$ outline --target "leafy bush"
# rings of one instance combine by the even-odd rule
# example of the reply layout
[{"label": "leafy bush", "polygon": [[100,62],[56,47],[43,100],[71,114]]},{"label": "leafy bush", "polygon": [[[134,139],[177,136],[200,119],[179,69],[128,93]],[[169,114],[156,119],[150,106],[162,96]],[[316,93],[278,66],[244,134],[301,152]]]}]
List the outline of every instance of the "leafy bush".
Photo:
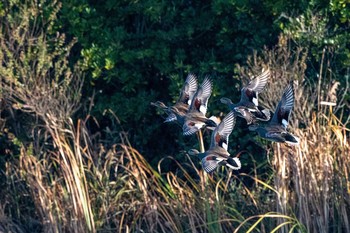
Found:
[{"label": "leafy bush", "polygon": [[[122,129],[128,132],[131,143],[150,159],[155,157],[159,159],[165,154],[173,154],[181,148],[171,142],[175,138],[182,143],[175,128],[160,127],[161,120],[155,119],[154,109],[150,107],[150,102],[160,99],[172,102],[177,98],[179,87],[189,72],[194,72],[201,77],[205,74],[210,74],[214,79],[215,86],[210,113],[215,114],[221,114],[217,109],[225,110],[219,103],[216,96],[223,95],[231,95],[237,82],[234,67],[234,63],[244,63],[246,55],[251,53],[254,49],[260,50],[266,45],[272,45],[277,39],[275,29],[271,27],[273,18],[265,9],[252,2],[212,1],[174,1],[170,3],[162,1],[110,1],[98,2],[81,0],[64,2],[61,19],[62,25],[69,34],[78,38],[78,43],[82,50],[82,63],[89,73],[91,88],[96,89],[95,106],[93,113],[103,126],[110,125],[113,116],[106,114],[106,110],[111,110],[117,116],[121,123],[116,129]],[[232,86],[232,89],[222,87]]]}]

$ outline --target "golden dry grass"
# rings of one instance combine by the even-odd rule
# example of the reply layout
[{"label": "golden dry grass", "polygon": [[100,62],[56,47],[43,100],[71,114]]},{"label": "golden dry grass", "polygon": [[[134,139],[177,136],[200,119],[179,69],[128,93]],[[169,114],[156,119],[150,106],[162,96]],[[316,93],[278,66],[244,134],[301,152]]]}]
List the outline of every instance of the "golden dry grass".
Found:
[{"label": "golden dry grass", "polygon": [[[288,216],[295,216],[304,227],[307,232],[346,232],[350,230],[348,217],[350,213],[349,192],[349,155],[350,150],[348,139],[350,129],[345,126],[349,124],[349,119],[344,116],[343,102],[344,96],[349,90],[349,84],[337,91],[339,83],[333,82],[331,69],[328,61],[324,59],[325,49],[321,62],[318,83],[307,82],[308,78],[305,75],[307,49],[301,49],[291,50],[287,39],[282,36],[279,45],[274,50],[266,50],[262,59],[255,57],[249,61],[252,69],[258,70],[262,63],[268,64],[273,74],[266,92],[261,94],[261,102],[270,109],[274,110],[287,83],[293,80],[295,89],[295,105],[291,116],[289,129],[300,138],[300,146],[292,147],[281,144],[273,144],[273,158],[271,164],[274,170],[274,176],[273,185],[277,192],[276,199],[277,205],[275,211]],[[283,227],[280,232],[288,232],[291,228]],[[324,103],[332,103],[324,107]],[[242,73],[248,72],[242,68]]]},{"label": "golden dry grass", "polygon": [[[8,164],[7,177],[9,184],[21,182],[22,185],[7,187],[19,200],[25,196],[31,200],[27,205],[34,206],[36,217],[43,232],[87,232],[104,231],[135,232],[143,230],[150,232],[246,232],[259,231],[263,232],[296,230],[303,232],[327,232],[331,229],[340,232],[348,228],[349,194],[349,145],[346,137],[348,130],[330,112],[323,125],[314,117],[307,128],[293,130],[301,139],[300,147],[292,148],[277,144],[273,144],[273,158],[270,166],[275,170],[270,181],[258,174],[247,174],[241,173],[237,176],[225,170],[221,170],[205,179],[201,170],[197,170],[198,159],[188,158],[189,164],[177,164],[177,173],[162,171],[162,160],[157,170],[151,167],[141,154],[130,145],[124,134],[119,135],[124,142],[109,148],[91,139],[84,121],[78,121],[76,125],[68,125],[51,137],[55,146],[40,156],[33,154],[33,150],[23,145],[19,159],[19,164],[14,163]],[[245,186],[243,180],[251,180],[253,185]],[[14,205],[16,200],[8,199],[9,204]]]}]

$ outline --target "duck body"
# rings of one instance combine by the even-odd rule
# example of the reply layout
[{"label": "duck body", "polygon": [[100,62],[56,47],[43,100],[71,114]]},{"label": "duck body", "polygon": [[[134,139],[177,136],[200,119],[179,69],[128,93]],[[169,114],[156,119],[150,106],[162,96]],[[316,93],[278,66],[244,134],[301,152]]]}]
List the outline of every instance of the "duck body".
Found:
[{"label": "duck body", "polygon": [[266,139],[271,141],[290,144],[295,145],[299,144],[299,138],[288,132],[287,128],[291,112],[294,105],[294,90],[293,85],[291,82],[285,89],[281,99],[277,106],[274,114],[272,120],[268,123],[264,125],[253,125],[249,126],[249,130],[257,132],[259,136]]},{"label": "duck body", "polygon": [[204,153],[199,153],[198,156],[201,161],[202,165],[202,166],[207,173],[210,173],[214,171],[217,167],[222,166],[226,166],[231,169],[234,170],[238,170],[241,168],[241,164],[239,159],[230,157],[230,154],[223,148],[219,146],[215,146],[215,147],[209,149]]},{"label": "duck body", "polygon": [[201,85],[197,90],[193,98],[190,106],[188,110],[184,115],[183,122],[184,120],[183,129],[183,135],[191,135],[197,132],[202,128],[206,126],[212,128],[217,126],[217,122],[211,119],[206,117],[207,107],[209,97],[210,98],[212,91],[212,83],[210,77],[206,76]]},{"label": "duck body", "polygon": [[162,109],[167,115],[167,116],[164,122],[176,122],[176,121],[181,125],[183,125],[183,118],[184,116],[187,112],[194,96],[198,88],[198,83],[197,78],[194,74],[190,73],[187,77],[185,82],[181,90],[180,91],[179,97],[175,104],[172,106],[166,106],[163,102],[159,101],[150,104],[152,105]]},{"label": "duck body", "polygon": [[271,116],[269,109],[265,109],[260,106],[256,106],[254,103],[250,102],[240,102],[236,104],[232,103],[232,101],[227,98],[223,97],[222,99],[221,97],[221,102],[227,104],[230,110],[234,112],[236,116],[240,117],[245,119],[248,125],[255,123],[258,121],[266,121],[270,120]]},{"label": "duck body", "polygon": [[250,126],[249,129],[258,133],[259,136],[265,139],[275,142],[282,143],[286,143],[295,145],[299,144],[299,139],[295,136],[288,132],[283,126],[276,124],[269,124],[271,125],[263,126],[264,127],[258,126],[254,128],[252,127],[254,126]]},{"label": "duck body", "polygon": [[219,166],[225,166],[231,169],[236,170],[241,169],[241,164],[239,159],[231,157],[227,150],[228,146],[228,139],[234,127],[235,121],[235,116],[232,111],[228,113],[218,126],[213,130],[211,137],[211,141],[210,148],[206,151],[202,153],[198,152],[198,150],[192,149],[187,152],[191,155],[197,155],[201,161],[203,169],[208,173],[212,172]]},{"label": "duck body", "polygon": [[258,93],[262,92],[270,76],[270,72],[271,71],[267,70],[255,78],[246,86],[241,89],[241,97],[240,101],[235,105],[230,99],[225,97],[221,98],[221,102],[229,107],[231,111],[233,111],[237,116],[245,119],[248,125],[254,123],[259,120],[260,121],[266,121],[270,120],[270,114],[269,110],[265,109],[258,105]]}]

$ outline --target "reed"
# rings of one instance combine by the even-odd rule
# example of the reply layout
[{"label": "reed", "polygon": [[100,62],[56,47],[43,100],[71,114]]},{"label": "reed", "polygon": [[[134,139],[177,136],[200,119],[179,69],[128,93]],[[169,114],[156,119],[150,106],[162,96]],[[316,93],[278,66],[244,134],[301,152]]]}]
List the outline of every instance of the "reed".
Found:
[{"label": "reed", "polygon": [[[295,105],[291,117],[289,129],[301,139],[299,146],[295,147],[272,143],[273,155],[272,165],[274,169],[274,179],[273,184],[276,191],[276,211],[286,216],[295,216],[300,224],[304,225],[307,232],[345,232],[349,231],[349,196],[348,188],[349,180],[349,143],[347,139],[349,132],[349,117],[345,117],[344,113],[343,102],[345,95],[349,90],[348,80],[342,90],[337,91],[339,84],[333,80],[330,64],[330,56],[325,56],[325,54],[332,51],[324,50],[321,61],[318,82],[309,82],[310,78],[305,77],[307,49],[299,48],[292,50],[287,37],[281,37],[279,45],[274,49],[265,51],[262,60],[256,57],[250,60],[252,68],[257,70],[263,61],[267,61],[273,74],[267,91],[262,94],[261,102],[270,109],[274,109],[286,84],[293,80],[295,88]],[[280,232],[289,232],[292,225],[281,227]],[[278,225],[283,224],[277,220]]]}]

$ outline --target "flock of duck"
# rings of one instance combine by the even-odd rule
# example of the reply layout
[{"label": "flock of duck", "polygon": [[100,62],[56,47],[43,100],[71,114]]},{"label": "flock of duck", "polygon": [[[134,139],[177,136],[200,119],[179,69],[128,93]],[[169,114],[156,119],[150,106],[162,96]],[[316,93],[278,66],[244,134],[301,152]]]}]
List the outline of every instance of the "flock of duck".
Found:
[{"label": "flock of duck", "polygon": [[201,85],[198,88],[198,82],[195,74],[189,74],[180,92],[180,95],[176,103],[172,106],[167,106],[162,102],[158,101],[150,104],[163,110],[167,115],[165,122],[176,122],[182,127],[184,135],[192,135],[198,132],[205,127],[212,130],[211,141],[209,149],[202,153],[195,149],[188,150],[188,155],[197,155],[201,161],[202,166],[205,171],[209,173],[213,172],[218,166],[225,166],[236,171],[242,167],[238,157],[231,157],[228,151],[229,136],[233,130],[237,117],[245,118],[250,131],[254,131],[262,138],[275,142],[296,145],[299,143],[299,139],[295,136],[287,131],[288,122],[294,103],[294,91],[293,84],[289,83],[285,89],[272,117],[269,110],[258,105],[258,94],[263,91],[271,74],[269,68],[251,80],[246,87],[241,88],[241,99],[236,105],[228,98],[224,97],[220,99],[221,103],[228,105],[230,111],[219,123],[216,117],[207,118],[206,116],[208,101],[212,92],[212,82],[209,76],[205,77]]}]

